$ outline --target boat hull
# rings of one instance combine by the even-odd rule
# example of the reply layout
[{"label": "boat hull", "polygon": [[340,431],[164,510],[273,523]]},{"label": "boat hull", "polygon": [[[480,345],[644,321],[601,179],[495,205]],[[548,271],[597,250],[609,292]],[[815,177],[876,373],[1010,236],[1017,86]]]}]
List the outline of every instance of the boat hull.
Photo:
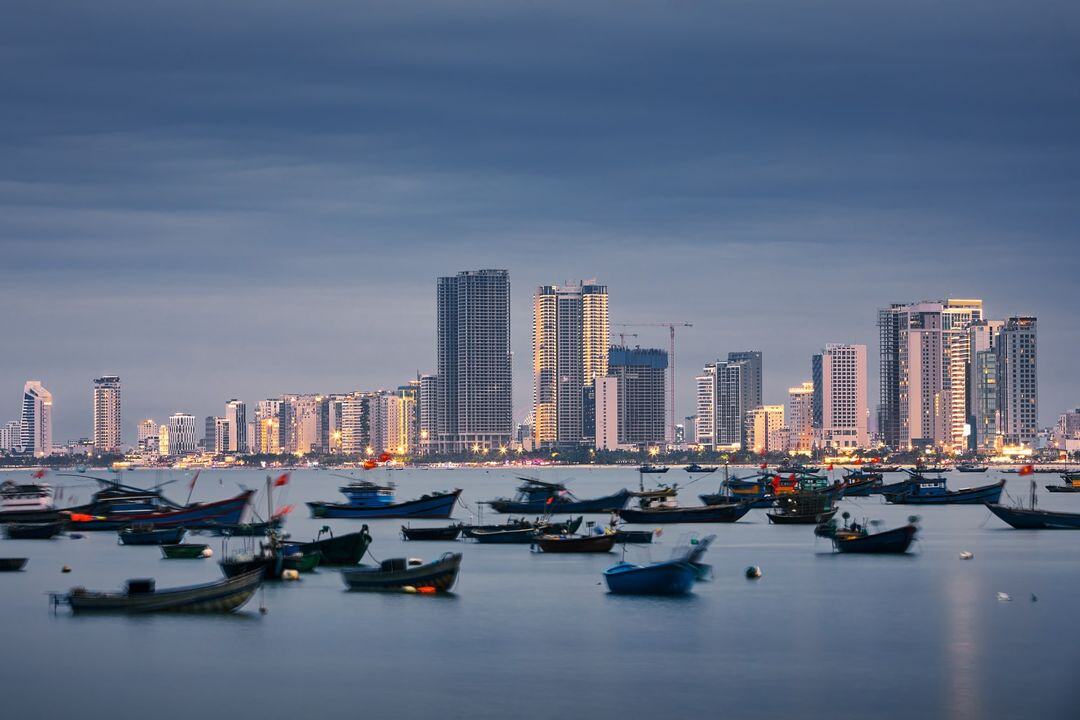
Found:
[{"label": "boat hull", "polygon": [[188,529],[211,529],[216,526],[238,524],[255,491],[248,490],[235,497],[212,503],[202,503],[188,506],[175,510],[134,514],[94,516],[84,519],[80,518],[84,513],[78,509],[68,510],[71,514],[70,529],[81,531],[103,531],[118,530],[136,523],[152,525],[158,529],[182,527]]},{"label": "boat hull", "polygon": [[613,533],[604,535],[599,535],[575,537],[547,536],[541,536],[536,539],[534,544],[545,553],[607,553],[611,551],[616,543],[616,537]]},{"label": "boat hull", "polygon": [[629,509],[619,511],[619,515],[624,522],[640,524],[665,523],[725,523],[736,522],[749,512],[751,508],[748,503],[730,503],[723,505],[709,505],[701,507],[683,508]]},{"label": "boat hull", "polygon": [[5,526],[4,530],[7,537],[12,540],[23,539],[50,539],[60,534],[64,528],[64,522],[50,522],[48,523],[11,523]]},{"label": "boat hull", "polygon": [[842,553],[865,554],[901,554],[906,553],[914,539],[917,532],[916,525],[907,525],[902,527],[861,537],[848,539],[838,537],[833,540],[835,549]]},{"label": "boat hull", "polygon": [[459,489],[449,493],[437,493],[414,500],[377,507],[356,507],[346,504],[337,504],[321,502],[307,502],[313,518],[359,519],[392,518],[421,518],[444,519],[449,518],[461,493]]},{"label": "boat hull", "polygon": [[408,541],[452,541],[457,539],[461,532],[461,525],[453,525],[446,527],[401,527],[402,538]]},{"label": "boat hull", "polygon": [[28,561],[28,558],[0,558],[0,572],[15,572],[20,571],[24,568]]},{"label": "boat hull", "polygon": [[614,534],[616,544],[652,544],[654,535],[653,531],[647,531],[629,530],[619,529]]},{"label": "boat hull", "polygon": [[159,530],[157,529],[144,531],[134,530],[122,530],[117,534],[121,544],[133,546],[158,545],[175,545],[181,543],[187,531],[184,527]]},{"label": "boat hull", "polygon": [[536,528],[520,528],[522,529],[498,530],[470,530],[466,535],[481,544],[530,544],[543,532]]},{"label": "boat hull", "polygon": [[128,613],[172,612],[187,613],[222,613],[233,612],[247,603],[264,580],[260,572],[250,573],[208,584],[151,592],[145,594],[107,593],[97,593],[76,589],[61,598],[71,606],[73,612]]},{"label": "boat hull", "polygon": [[809,513],[766,513],[771,524],[817,524],[831,520],[837,512],[837,508]]},{"label": "boat hull", "polygon": [[996,516],[1014,528],[1019,529],[1069,529],[1080,530],[1080,513],[1068,513],[1034,509],[1010,508],[994,503],[986,503],[986,507]]},{"label": "boat hull", "polygon": [[1004,481],[990,485],[947,492],[940,494],[919,494],[918,485],[914,484],[901,493],[884,495],[886,502],[893,504],[908,505],[976,504],[998,503],[1004,486]]},{"label": "boat hull", "polygon": [[608,513],[623,509],[631,495],[628,490],[624,489],[611,495],[587,500],[565,500],[556,496],[550,504],[545,500],[522,501],[501,499],[490,500],[487,504],[496,512],[506,514],[555,514]]},{"label": "boat hull", "polygon": [[365,526],[361,531],[320,539],[305,543],[286,543],[286,545],[296,545],[302,553],[307,554],[318,552],[321,556],[320,564],[324,566],[345,566],[358,564],[366,552],[371,542],[371,538]]},{"label": "boat hull", "polygon": [[210,547],[205,544],[190,543],[192,544],[166,544],[161,546],[162,555],[166,559],[201,559],[205,557],[204,553]]},{"label": "boat hull", "polygon": [[1045,485],[1046,489],[1050,492],[1061,493],[1073,493],[1080,492],[1080,486],[1072,485]]},{"label": "boat hull", "polygon": [[737,497],[720,493],[698,495],[704,505],[722,505],[731,504],[733,500],[737,502],[748,504],[751,509],[764,509],[773,507],[775,502],[775,497],[771,495],[756,497],[753,496]]},{"label": "boat hull", "polygon": [[439,560],[422,565],[393,570],[370,567],[347,569],[341,571],[343,581],[350,591],[402,591],[409,587],[419,590],[426,588],[433,588],[434,592],[448,592],[452,590],[458,575],[462,558],[461,553],[446,553]]},{"label": "boat hull", "polygon": [[610,593],[620,595],[683,595],[689,593],[697,578],[697,570],[690,563],[681,561],[667,561],[644,566],[627,563],[620,563],[604,571],[604,578]]}]

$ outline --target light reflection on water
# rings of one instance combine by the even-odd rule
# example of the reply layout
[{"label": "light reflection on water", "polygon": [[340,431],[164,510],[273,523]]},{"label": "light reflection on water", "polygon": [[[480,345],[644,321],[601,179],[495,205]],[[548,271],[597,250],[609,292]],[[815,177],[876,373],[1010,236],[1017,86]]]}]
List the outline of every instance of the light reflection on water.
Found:
[{"label": "light reflection on water", "polygon": [[[398,535],[402,520],[370,521],[374,555],[436,557],[447,549],[465,552],[458,595],[446,599],[347,592],[336,572],[323,570],[298,582],[268,586],[238,617],[77,617],[49,612],[44,592],[79,584],[107,590],[132,576],[154,576],[161,588],[216,578],[221,543],[209,540],[217,556],[211,561],[164,561],[156,548],[119,547],[110,534],[88,534],[84,540],[2,541],[0,554],[31,556],[28,572],[0,577],[0,604],[5,716],[93,718],[152,712],[156,720],[244,713],[263,717],[356,716],[506,718],[560,715],[599,718],[662,718],[695,715],[738,718],[829,717],[854,712],[880,718],[920,716],[935,718],[1075,717],[1071,677],[1080,657],[1075,609],[1080,603],[1080,533],[1005,531],[982,507],[921,508],[923,535],[912,558],[837,556],[805,526],[771,526],[759,509],[735,525],[667,527],[657,546],[628,550],[627,560],[665,560],[680,537],[690,529],[719,536],[707,558],[716,577],[685,598],[625,598],[606,594],[600,573],[620,556],[548,556],[530,553],[527,546],[480,546],[464,543],[403,543]],[[515,472],[497,470],[391,472],[402,500],[436,489],[463,486],[467,503],[513,492]],[[295,539],[309,539],[326,523],[340,533],[359,528],[361,522],[307,518],[303,501],[336,499],[341,478],[304,470],[295,474],[275,503],[298,506],[287,527]],[[601,495],[638,482],[631,470],[535,470],[558,479],[574,477],[571,488],[581,496]],[[236,493],[239,483],[259,488],[264,473],[208,471],[198,483],[196,499],[217,499]],[[857,517],[881,518],[888,527],[903,523],[910,510],[863,498],[846,506]],[[1045,496],[1041,505],[1080,509],[1080,497]],[[742,576],[747,565],[759,565],[765,574],[755,582]],[[168,487],[169,494],[182,501],[187,489],[183,480]],[[688,499],[719,481],[697,482]],[[998,603],[998,590],[1011,592],[1014,603]],[[959,550],[975,551],[975,560],[958,561]],[[147,483],[168,478],[137,473]]]}]

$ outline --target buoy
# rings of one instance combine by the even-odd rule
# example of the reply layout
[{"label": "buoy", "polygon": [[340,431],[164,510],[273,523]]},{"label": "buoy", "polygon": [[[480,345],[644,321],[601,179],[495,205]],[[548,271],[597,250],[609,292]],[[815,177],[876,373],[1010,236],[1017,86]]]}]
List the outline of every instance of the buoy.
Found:
[{"label": "buoy", "polygon": [[422,594],[435,594],[437,591],[434,586],[422,586],[417,588],[418,592]]},{"label": "buoy", "polygon": [[997,592],[997,600],[1004,602],[1009,602],[1013,599],[1011,597],[1008,593],[1002,592]]},{"label": "buoy", "polygon": [[80,533],[69,533],[68,537],[71,539],[82,539],[86,536]]},{"label": "buoy", "polygon": [[745,572],[745,576],[749,579],[756,579],[760,578],[762,574],[761,569],[757,566],[748,566]]},{"label": "buoy", "polygon": [[71,567],[67,565],[63,565],[61,569],[62,574],[63,573],[70,573],[71,571]]},{"label": "buoy", "polygon": [[402,589],[405,593],[416,593],[417,591],[416,587],[410,586],[403,586]]},{"label": "buoy", "polygon": [[1030,598],[1031,602],[1037,602],[1038,600],[1037,596],[1033,593],[1032,593]]},{"label": "buoy", "polygon": [[268,608],[264,606],[260,606],[259,611],[260,615],[266,615],[268,612]]},{"label": "buoy", "polygon": [[289,581],[295,581],[300,579],[300,574],[297,570],[293,569],[287,569],[282,572],[282,580]]},{"label": "buoy", "polygon": [[211,548],[207,547],[202,551],[201,556],[205,558],[208,558],[213,556],[213,551]]},{"label": "buoy", "polygon": [[960,559],[965,560],[973,559],[974,555],[971,551],[962,551],[959,555]]}]

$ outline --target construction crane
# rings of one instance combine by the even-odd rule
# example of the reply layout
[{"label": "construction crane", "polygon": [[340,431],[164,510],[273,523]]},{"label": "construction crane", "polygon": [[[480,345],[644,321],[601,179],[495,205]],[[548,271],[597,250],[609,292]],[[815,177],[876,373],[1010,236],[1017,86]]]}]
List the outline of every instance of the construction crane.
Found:
[{"label": "construction crane", "polygon": [[626,346],[625,338],[630,337],[637,338],[639,333],[633,333],[620,332],[611,334],[619,336],[619,346]]},{"label": "construction crane", "polygon": [[693,327],[693,323],[682,321],[672,322],[643,322],[613,323],[618,327],[665,327],[669,329],[669,353],[668,362],[669,378],[668,383],[667,424],[665,441],[669,444],[673,444],[675,439],[675,337],[676,327]]}]

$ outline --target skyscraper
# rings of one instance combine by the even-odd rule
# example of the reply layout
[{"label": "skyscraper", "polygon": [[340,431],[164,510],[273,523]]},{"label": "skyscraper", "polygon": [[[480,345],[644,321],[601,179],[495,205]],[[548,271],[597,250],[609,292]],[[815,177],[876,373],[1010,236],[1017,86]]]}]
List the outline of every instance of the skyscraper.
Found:
[{"label": "skyscraper", "polygon": [[197,439],[196,418],[188,413],[178,412],[170,416],[168,426],[167,439],[169,456],[176,457],[187,454],[195,453],[197,449]]},{"label": "skyscraper", "polygon": [[867,349],[865,345],[839,344],[827,344],[821,354],[822,362],[822,421],[821,438],[823,447],[844,450],[869,447],[869,437],[867,423]]},{"label": "skyscraper", "polygon": [[993,452],[999,448],[1000,438],[1000,415],[998,406],[997,369],[997,358],[996,349],[998,334],[1004,322],[999,320],[983,320],[972,323],[968,329],[968,349],[967,408],[970,433],[968,438],[967,449],[971,451]]},{"label": "skyscraper", "polygon": [[591,283],[570,283],[565,286],[540,286],[534,297],[533,350],[534,370],[533,435],[536,446],[574,446],[591,440],[595,428],[586,420],[593,417],[593,408],[583,407],[593,401],[594,393],[585,393],[593,384],[595,377],[607,375],[608,365],[608,318],[607,287]]},{"label": "skyscraper", "polygon": [[668,355],[666,351],[659,349],[646,349],[617,346],[610,348],[608,362],[609,376],[617,378],[617,402],[619,443],[640,446],[665,443],[667,421],[665,388]]},{"label": "skyscraper", "polygon": [[494,448],[508,446],[513,430],[512,405],[512,369],[510,339],[510,287],[508,270],[461,271],[455,276],[439,278],[437,285],[437,438],[439,450],[443,452],[464,452],[477,448]]},{"label": "skyscraper", "polygon": [[815,385],[811,382],[803,382],[801,386],[789,388],[788,393],[788,403],[785,418],[786,427],[790,430],[790,450],[808,452],[814,447],[813,400],[815,393]]},{"label": "skyscraper", "polygon": [[1000,330],[996,350],[999,406],[1001,425],[1000,431],[1006,444],[1032,446],[1038,434],[1037,322],[1035,317],[1020,316],[1008,318]]},{"label": "skyscraper", "polygon": [[121,447],[121,384],[119,376],[103,376],[93,380],[93,444],[96,451],[106,453],[119,451]]},{"label": "skyscraper", "polygon": [[139,450],[146,451],[150,451],[156,455],[158,451],[158,424],[152,419],[144,419],[139,422],[137,429],[137,446]]},{"label": "skyscraper", "polygon": [[425,374],[420,377],[420,384],[418,404],[419,408],[419,454],[428,455],[434,451],[437,429],[437,376],[433,374]]},{"label": "skyscraper", "polygon": [[[729,353],[729,359],[724,361],[718,360],[705,366],[702,374],[696,378],[697,416],[696,443],[708,447],[735,450],[745,447],[746,435],[746,414],[755,407],[760,405],[761,390],[761,352]],[[748,404],[755,398],[759,400],[757,406]]]},{"label": "skyscraper", "polygon": [[618,379],[614,377],[597,377],[594,382],[595,396],[595,426],[594,430],[595,446],[597,450],[614,450],[618,448],[619,442]]},{"label": "skyscraper", "polygon": [[53,450],[52,423],[52,407],[53,401],[51,393],[45,389],[40,381],[30,380],[25,383],[24,388],[21,417],[21,445],[24,452],[40,457],[52,454]]},{"label": "skyscraper", "polygon": [[224,450],[231,453],[246,454],[249,450],[247,440],[247,427],[248,421],[246,411],[246,403],[234,398],[226,402],[224,418],[228,424],[227,446]]}]

